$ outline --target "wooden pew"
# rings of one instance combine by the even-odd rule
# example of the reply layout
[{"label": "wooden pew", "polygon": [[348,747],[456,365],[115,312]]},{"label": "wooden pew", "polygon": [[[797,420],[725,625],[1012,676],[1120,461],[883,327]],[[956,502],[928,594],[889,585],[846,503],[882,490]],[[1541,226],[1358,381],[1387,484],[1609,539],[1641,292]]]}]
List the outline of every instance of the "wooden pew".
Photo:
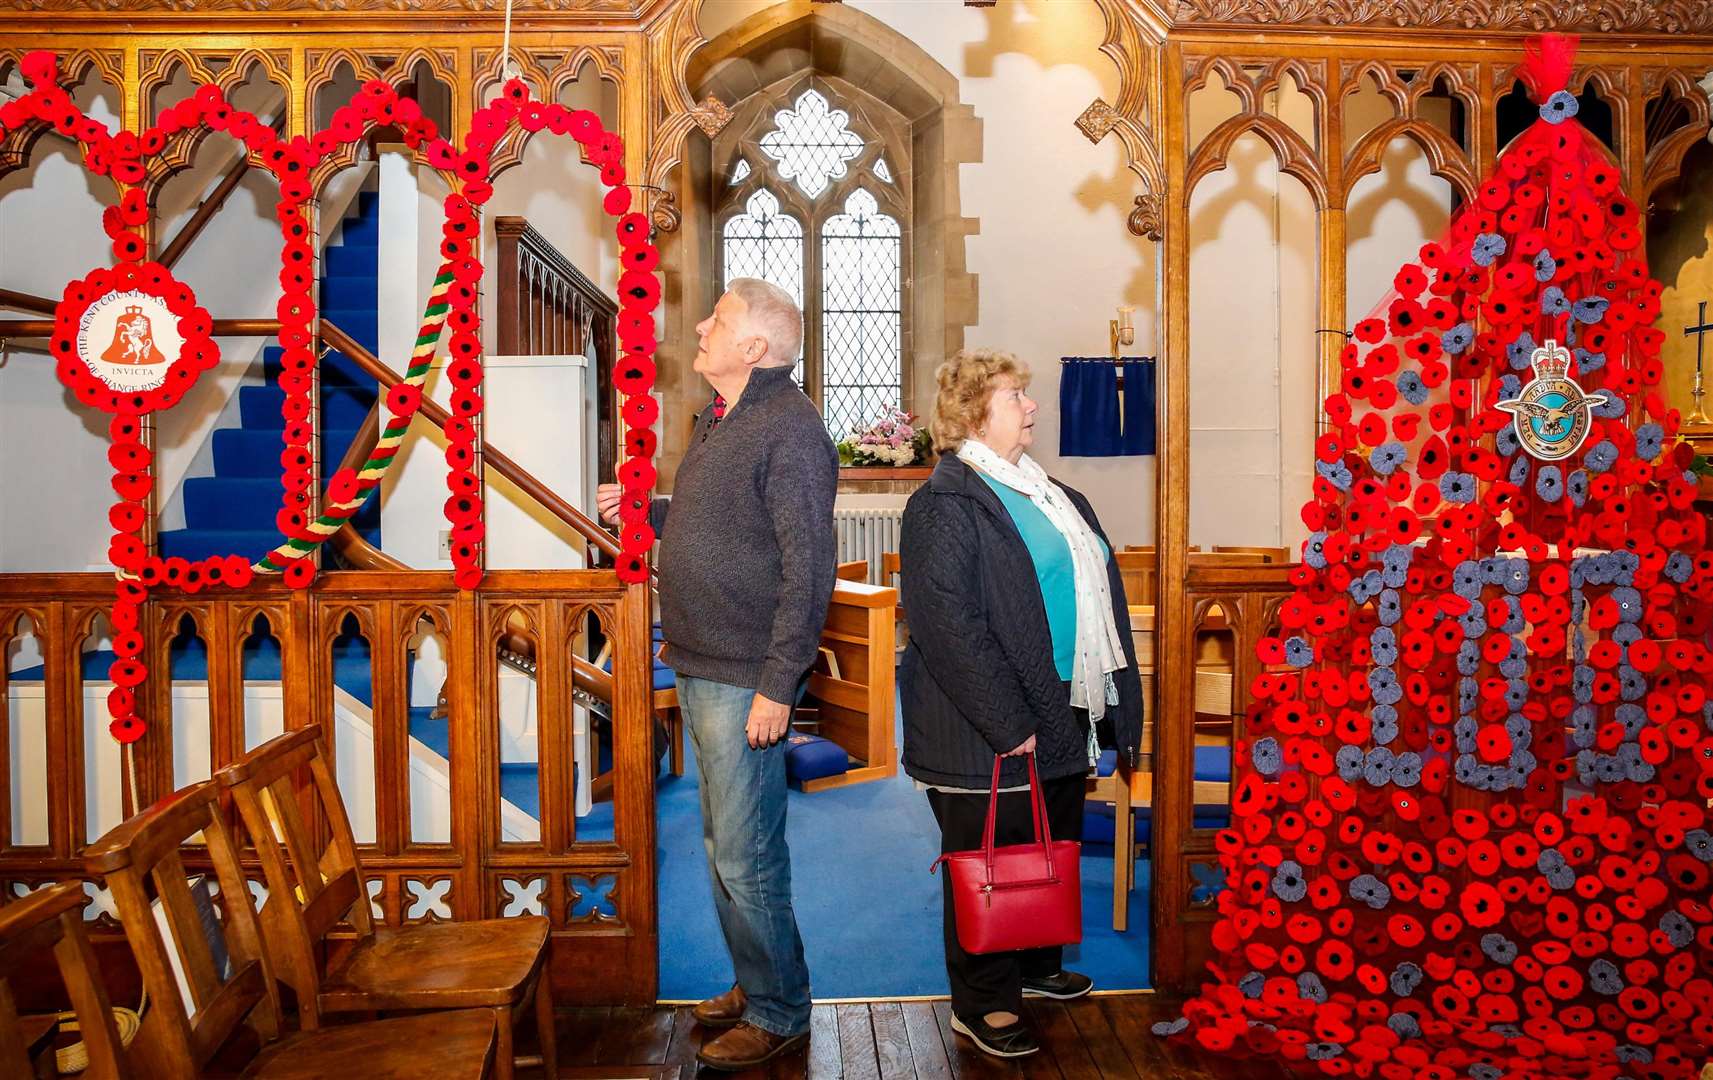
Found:
[{"label": "wooden pew", "polygon": [[821,637],[824,660],[811,675],[808,690],[819,706],[819,734],[842,747],[858,764],[843,774],[803,783],[806,792],[894,776],[898,766],[895,738],[895,621],[897,590],[855,581],[839,580]]}]

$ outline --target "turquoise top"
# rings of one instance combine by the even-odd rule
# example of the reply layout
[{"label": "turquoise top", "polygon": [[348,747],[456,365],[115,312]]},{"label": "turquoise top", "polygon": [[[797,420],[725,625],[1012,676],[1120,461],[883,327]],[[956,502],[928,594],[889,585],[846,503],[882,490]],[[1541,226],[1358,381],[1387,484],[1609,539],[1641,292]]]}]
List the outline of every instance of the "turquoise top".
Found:
[{"label": "turquoise top", "polygon": [[1073,562],[1069,544],[1039,508],[1025,495],[977,470],[1000,499],[1027,546],[1036,571],[1053,644],[1055,665],[1062,680],[1071,681],[1074,671],[1077,617]]}]

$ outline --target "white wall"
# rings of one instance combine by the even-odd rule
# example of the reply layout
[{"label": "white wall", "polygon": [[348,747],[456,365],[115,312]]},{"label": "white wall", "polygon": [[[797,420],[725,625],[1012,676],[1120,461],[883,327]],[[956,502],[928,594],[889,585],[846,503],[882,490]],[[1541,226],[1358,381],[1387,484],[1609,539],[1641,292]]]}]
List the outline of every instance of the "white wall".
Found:
[{"label": "white wall", "polygon": [[1129,233],[1125,222],[1141,183],[1125,166],[1115,137],[1091,145],[1073,123],[1096,96],[1113,102],[1118,92],[1118,70],[1099,50],[1105,24],[1097,5],[1049,0],[1004,0],[991,10],[899,0],[852,0],[851,5],[879,19],[915,42],[960,80],[961,98],[984,120],[982,162],[961,169],[961,214],[980,220],[979,232],[966,241],[967,269],[979,277],[979,319],[966,333],[966,345],[1009,348],[1033,369],[1032,395],[1041,403],[1032,453],[1052,475],[1088,494],[1114,544],[1151,542],[1154,534],[1154,458],[1059,458],[1059,358],[1109,352],[1108,323],[1122,303],[1136,306],[1137,345],[1125,353],[1151,356],[1155,339],[1153,245]]},{"label": "white wall", "polygon": [[1311,490],[1308,473],[1314,414],[1315,213],[1307,192],[1293,178],[1281,177],[1271,149],[1257,137],[1244,135],[1233,145],[1226,168],[1203,178],[1192,194],[1190,205],[1190,543],[1198,545],[1293,545],[1303,532],[1297,509]]},{"label": "white wall", "polygon": [[[14,345],[0,353],[0,571],[77,570],[108,565],[105,555],[111,531],[105,518],[112,501],[106,417],[82,407],[56,377],[43,343],[31,343],[42,351],[27,352]],[[114,200],[112,184],[85,171],[74,145],[51,134],[38,141],[29,166],[0,179],[0,286],[57,300],[68,281],[111,263],[110,244],[101,226],[101,210]],[[88,114],[116,128],[116,99],[110,90],[84,88],[74,96]]]}]

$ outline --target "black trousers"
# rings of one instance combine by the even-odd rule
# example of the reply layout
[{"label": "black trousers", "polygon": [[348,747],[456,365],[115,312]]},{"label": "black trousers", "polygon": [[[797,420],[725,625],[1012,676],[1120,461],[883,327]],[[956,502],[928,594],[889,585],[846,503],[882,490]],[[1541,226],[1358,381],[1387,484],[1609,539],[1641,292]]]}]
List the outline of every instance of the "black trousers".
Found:
[{"label": "black trousers", "polygon": [[[1022,978],[1048,977],[1061,971],[1063,947],[984,954],[968,954],[958,942],[950,874],[942,867],[944,951],[954,1013],[975,1020],[990,1012],[1004,1011],[1022,1015]],[[989,796],[928,790],[928,799],[942,831],[942,853],[978,849],[983,841]],[[1051,837],[1056,840],[1081,840],[1086,784],[1081,775],[1042,782]],[[996,847],[1033,840],[1033,822],[1028,791],[1002,793],[999,798],[995,835]]]}]

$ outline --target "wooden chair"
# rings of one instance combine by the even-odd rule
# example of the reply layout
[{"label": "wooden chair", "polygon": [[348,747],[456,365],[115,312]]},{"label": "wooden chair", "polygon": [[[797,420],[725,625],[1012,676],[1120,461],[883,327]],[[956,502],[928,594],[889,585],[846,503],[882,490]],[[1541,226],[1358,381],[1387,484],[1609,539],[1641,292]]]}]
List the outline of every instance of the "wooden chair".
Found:
[{"label": "wooden chair", "polygon": [[1114,811],[1113,930],[1122,932],[1128,929],[1128,899],[1134,885],[1135,847],[1135,821],[1132,810],[1129,772],[1121,764],[1108,776],[1089,776],[1084,800],[1111,803]]},{"label": "wooden chair", "polygon": [[895,738],[896,709],[896,655],[894,646],[896,591],[890,588],[851,581],[837,581],[820,638],[823,657],[810,672],[807,694],[818,704],[818,734],[841,746],[858,764],[844,773],[802,783],[805,792],[894,776],[898,765]]},{"label": "wooden chair", "polygon": [[81,913],[87,898],[78,882],[65,882],[45,887],[0,908],[0,1074],[12,1077],[52,1076],[53,1070],[44,1071],[46,1051],[59,1019],[57,1015],[19,1016],[10,980],[13,974],[34,974],[40,954],[52,948],[78,1020],[89,1063],[82,1075],[90,1080],[109,1080],[123,1075],[125,1054],[105,989],[91,973],[98,970],[83,925]]},{"label": "wooden chair", "polygon": [[1153,551],[1138,552],[1120,551],[1114,555],[1124,588],[1127,603],[1131,605],[1155,605],[1158,594],[1158,571],[1156,555]]},{"label": "wooden chair", "polygon": [[[241,1075],[283,1080],[337,1077],[487,1077],[493,1061],[497,1033],[492,1015],[484,1009],[417,1015],[280,1036],[280,1002],[271,956],[262,938],[216,783],[207,781],[181,789],[108,833],[84,851],[86,869],[105,878],[150,999],[141,1028],[113,1076],[162,1080],[194,1080],[241,1026],[252,1028],[265,1044]],[[222,927],[229,969],[222,977],[187,881],[180,847],[200,832],[219,883],[224,916]],[[107,1008],[91,976],[74,996],[86,1038],[108,1039],[99,1014]],[[150,904],[150,891],[157,892],[174,940],[169,946]],[[180,960],[194,1007],[187,1010],[174,969],[173,958]],[[90,971],[89,954],[72,946],[71,961]],[[68,910],[47,899],[37,913]]]},{"label": "wooden chair", "polygon": [[840,580],[863,583],[867,583],[869,571],[869,563],[865,560],[840,563],[836,566],[836,578]]},{"label": "wooden chair", "polygon": [[[895,589],[901,589],[901,555],[897,552],[883,552],[882,563],[881,585]],[[896,607],[896,630],[895,647],[901,651],[908,641],[908,630],[905,610],[901,602]]]},{"label": "wooden chair", "polygon": [[[514,1018],[533,1003],[542,1056],[520,1063],[542,1066],[547,1076],[557,1076],[551,988],[546,968],[550,923],[536,916],[391,927],[373,925],[368,894],[351,827],[317,727],[292,731],[268,741],[219,773],[218,781],[232,792],[263,867],[270,895],[262,913],[271,943],[282,958],[279,978],[296,991],[303,1028],[317,1030],[328,1013],[479,1008],[489,1011],[499,1032],[495,1076],[509,1080],[514,1069]],[[323,812],[330,836],[326,844],[315,844],[302,812],[293,779],[307,769],[310,793]],[[320,961],[326,936],[344,920],[358,937],[342,958],[324,967]]]}]

